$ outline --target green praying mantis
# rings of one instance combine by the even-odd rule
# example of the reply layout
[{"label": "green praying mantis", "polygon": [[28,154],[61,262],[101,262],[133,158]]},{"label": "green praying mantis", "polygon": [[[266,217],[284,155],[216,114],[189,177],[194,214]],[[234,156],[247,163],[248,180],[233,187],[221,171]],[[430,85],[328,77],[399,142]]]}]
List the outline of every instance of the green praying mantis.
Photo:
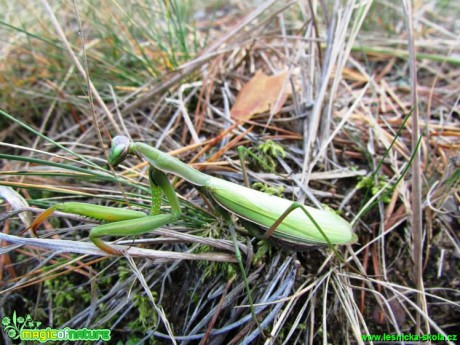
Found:
[{"label": "green praying mantis", "polygon": [[[265,239],[270,238],[280,243],[304,249],[308,246],[326,244],[331,247],[337,244],[350,244],[356,242],[357,238],[348,222],[333,212],[317,209],[251,189],[247,187],[205,174],[189,166],[178,159],[167,154],[144,143],[131,141],[125,136],[117,136],[113,138],[107,162],[115,168],[130,154],[136,155],[150,164],[149,175],[152,197],[152,203],[150,215],[134,210],[72,202],[60,203],[49,208],[36,218],[31,227],[34,232],[41,223],[55,211],[60,211],[85,216],[105,222],[91,229],[89,236],[92,242],[105,252],[115,255],[120,255],[124,252],[116,246],[101,240],[102,236],[118,236],[137,235],[149,232],[178,220],[181,215],[181,208],[174,189],[166,174],[174,174],[194,185],[215,203],[216,207],[225,213],[232,213],[246,221],[267,229],[263,237]],[[160,214],[162,192],[170,204],[171,212],[167,214]]]}]

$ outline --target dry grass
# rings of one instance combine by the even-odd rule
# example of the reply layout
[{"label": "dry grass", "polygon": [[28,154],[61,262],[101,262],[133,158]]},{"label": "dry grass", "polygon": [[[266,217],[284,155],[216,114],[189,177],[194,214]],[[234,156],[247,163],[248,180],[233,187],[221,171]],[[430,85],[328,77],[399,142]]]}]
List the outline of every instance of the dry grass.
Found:
[{"label": "dry grass", "polygon": [[[326,204],[352,223],[359,240],[356,245],[337,247],[347,262],[342,264],[327,247],[301,252],[286,251],[250,237],[240,222],[236,224],[263,335],[250,315],[247,295],[234,259],[227,227],[192,187],[182,181],[174,181],[183,203],[184,220],[165,229],[135,239],[147,249],[134,249],[125,257],[111,257],[95,249],[84,237],[92,226],[75,219],[61,218],[60,231],[48,223],[38,239],[16,238],[33,215],[9,213],[4,217],[2,239],[17,243],[2,249],[1,315],[26,314],[55,328],[112,328],[113,340],[167,344],[172,334],[176,343],[316,344],[362,343],[362,334],[458,334],[460,314],[459,295],[459,269],[460,87],[458,18],[460,7],[449,2],[406,3],[317,3],[297,1],[284,4],[269,0],[258,7],[230,3],[198,8],[181,3],[101,2],[88,1],[63,7],[43,1],[33,7],[28,2],[3,3],[2,27],[4,40],[0,47],[0,86],[2,167],[0,185],[14,187],[15,191],[3,189],[5,212],[31,205],[43,207],[58,201],[75,200],[103,204],[123,205],[125,199],[137,207],[150,207],[146,165],[132,158],[115,177],[103,167],[110,137],[121,133],[173,153],[206,173],[243,183],[235,147],[241,145],[251,148],[272,139],[284,146],[287,158],[277,158],[276,172],[251,171],[251,182],[260,181],[273,186],[284,186],[284,197],[320,207]],[[279,114],[261,113],[249,122],[234,124],[228,113],[240,89],[259,69],[270,75],[288,70],[293,93]]]}]

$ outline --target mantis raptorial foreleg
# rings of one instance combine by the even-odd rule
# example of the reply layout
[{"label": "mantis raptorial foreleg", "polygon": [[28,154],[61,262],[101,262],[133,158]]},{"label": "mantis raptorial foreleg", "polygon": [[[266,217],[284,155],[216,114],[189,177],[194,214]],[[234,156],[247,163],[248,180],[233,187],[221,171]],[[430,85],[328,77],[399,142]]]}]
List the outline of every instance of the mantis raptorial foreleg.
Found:
[{"label": "mantis raptorial foreleg", "polygon": [[[166,175],[162,172],[151,167],[149,172],[151,188],[156,193],[152,193],[152,210],[150,215],[135,219],[110,224],[106,224],[93,228],[90,233],[90,239],[101,249],[113,254],[120,254],[119,250],[101,240],[100,237],[108,235],[114,236],[137,235],[152,231],[168,224],[176,222],[180,218],[181,212],[181,208],[177,197],[173,188]],[[159,206],[161,203],[161,195],[160,191],[163,191],[171,207],[171,213],[167,214],[159,214]]]},{"label": "mantis raptorial foreleg", "polygon": [[[106,222],[105,224],[92,228],[89,235],[90,238],[94,244],[104,251],[114,255],[119,255],[123,252],[115,246],[108,244],[101,239],[102,236],[118,236],[137,235],[152,231],[168,224],[173,223],[179,219],[181,214],[181,210],[179,202],[174,190],[167,177],[163,172],[151,167],[149,171],[149,176],[152,194],[152,203],[150,215],[137,211],[96,205],[92,205],[81,203],[64,203],[55,205],[45,211],[32,223],[31,227],[34,232],[39,225],[56,210],[85,216]],[[171,213],[167,214],[159,214],[161,203],[161,192],[164,193],[171,206]]]}]

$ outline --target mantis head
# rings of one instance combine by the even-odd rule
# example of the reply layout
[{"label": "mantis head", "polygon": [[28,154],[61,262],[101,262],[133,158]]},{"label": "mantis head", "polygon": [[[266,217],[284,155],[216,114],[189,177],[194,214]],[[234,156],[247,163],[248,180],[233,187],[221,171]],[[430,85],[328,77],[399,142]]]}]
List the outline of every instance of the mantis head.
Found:
[{"label": "mantis head", "polygon": [[117,136],[112,139],[112,143],[111,148],[109,153],[108,162],[111,166],[115,167],[124,160],[129,151],[130,141],[128,137],[124,136]]}]

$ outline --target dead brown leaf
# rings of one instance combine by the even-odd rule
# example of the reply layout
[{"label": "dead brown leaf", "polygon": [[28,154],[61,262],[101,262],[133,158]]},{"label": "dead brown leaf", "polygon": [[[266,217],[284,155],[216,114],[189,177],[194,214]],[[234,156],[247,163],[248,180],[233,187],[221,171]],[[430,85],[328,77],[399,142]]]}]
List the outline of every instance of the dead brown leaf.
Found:
[{"label": "dead brown leaf", "polygon": [[269,111],[273,113],[278,113],[286,101],[286,99],[290,92],[289,77],[289,72],[287,71],[282,72],[274,76],[267,76],[266,74],[259,70],[249,82],[241,89],[231,110],[231,118],[237,121],[249,121],[254,115]]}]

